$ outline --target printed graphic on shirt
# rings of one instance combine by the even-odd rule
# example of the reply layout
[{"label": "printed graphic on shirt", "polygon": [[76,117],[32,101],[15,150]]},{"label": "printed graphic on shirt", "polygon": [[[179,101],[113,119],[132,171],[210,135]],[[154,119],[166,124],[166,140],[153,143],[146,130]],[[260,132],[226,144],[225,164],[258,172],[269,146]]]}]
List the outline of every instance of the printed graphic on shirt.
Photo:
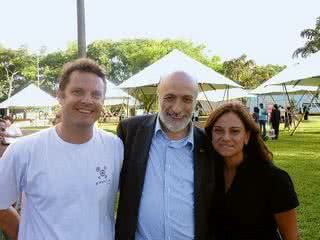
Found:
[{"label": "printed graphic on shirt", "polygon": [[96,167],[97,177],[96,186],[102,184],[110,184],[111,180],[111,178],[110,174],[107,173],[107,167],[105,166],[101,167],[97,166],[99,167]]}]

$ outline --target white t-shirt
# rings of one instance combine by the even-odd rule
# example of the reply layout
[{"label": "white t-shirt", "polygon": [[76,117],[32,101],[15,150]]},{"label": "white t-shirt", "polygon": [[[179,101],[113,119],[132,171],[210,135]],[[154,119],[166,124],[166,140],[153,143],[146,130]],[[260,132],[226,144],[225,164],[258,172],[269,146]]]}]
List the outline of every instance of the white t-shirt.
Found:
[{"label": "white t-shirt", "polygon": [[6,209],[14,203],[21,192],[25,193],[24,205],[21,215],[21,220],[19,232],[19,240],[26,240],[105,240],[114,239],[114,210],[118,188],[119,176],[122,165],[123,155],[123,144],[119,138],[102,130],[94,129],[93,137],[87,142],[83,144],[73,144],[63,141],[57,134],[55,128],[51,128],[26,137],[9,146],[0,163],[0,209]]}]

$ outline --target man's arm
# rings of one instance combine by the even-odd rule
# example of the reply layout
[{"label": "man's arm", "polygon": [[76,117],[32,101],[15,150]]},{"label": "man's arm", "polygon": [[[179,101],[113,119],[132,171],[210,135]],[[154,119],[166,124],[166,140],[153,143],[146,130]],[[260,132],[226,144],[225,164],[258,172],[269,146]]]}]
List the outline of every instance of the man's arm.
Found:
[{"label": "man's arm", "polygon": [[2,229],[9,238],[13,240],[16,240],[18,236],[18,229],[19,225],[20,217],[17,211],[12,207],[9,208],[4,210],[0,210],[0,229]]}]

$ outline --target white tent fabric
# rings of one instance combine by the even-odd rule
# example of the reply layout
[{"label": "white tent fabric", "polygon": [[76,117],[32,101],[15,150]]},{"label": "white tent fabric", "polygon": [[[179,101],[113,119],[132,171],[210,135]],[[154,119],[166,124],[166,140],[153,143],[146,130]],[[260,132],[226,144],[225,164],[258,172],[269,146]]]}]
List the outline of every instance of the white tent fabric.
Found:
[{"label": "white tent fabric", "polygon": [[118,98],[107,98],[109,99],[105,99],[104,104],[106,106],[123,105],[127,105],[127,103],[130,107],[134,107],[133,106],[137,105],[138,101],[129,98],[129,102],[128,103],[128,99],[120,98],[122,99]]},{"label": "white tent fabric", "polygon": [[319,51],[298,64],[296,64],[285,69],[283,71],[276,75],[266,82],[266,85],[279,85],[284,83],[290,85],[296,85],[296,84],[308,86],[320,86],[320,51]]},{"label": "white tent fabric", "polygon": [[[320,67],[319,69],[320,61],[320,50],[318,52],[312,55],[300,63],[287,68],[263,84],[268,85],[282,85],[280,84],[293,85],[317,86],[317,93],[313,95],[307,107],[309,109],[313,102],[317,97],[320,90]],[[292,136],[303,118],[303,114],[291,133]]]},{"label": "white tent fabric", "polygon": [[156,92],[156,88],[161,78],[166,75],[175,71],[182,71],[186,72],[195,78],[202,86],[204,90],[223,89],[227,87],[237,87],[241,88],[241,86],[227,78],[181,52],[175,49],[167,55],[130,78],[119,85],[120,88],[129,90],[139,88],[146,94],[153,94]]},{"label": "white tent fabric", "polygon": [[256,97],[254,96],[249,94],[249,91],[245,89],[239,88],[232,88],[227,91],[229,91],[228,94],[225,90],[207,91],[199,93],[197,100],[200,101],[205,101],[207,100],[211,102],[217,102],[235,99],[242,98]]},{"label": "white tent fabric", "polygon": [[13,107],[17,108],[22,107],[51,107],[57,105],[58,105],[58,101],[47,93],[36,86],[32,84],[31,84],[25,88],[0,104],[0,108],[8,108]]},{"label": "white tent fabric", "polygon": [[105,101],[104,104],[108,106],[126,104],[128,104],[128,100],[129,102],[129,106],[133,106],[137,103],[136,99],[131,96],[130,96],[124,91],[115,85],[110,81],[107,80],[107,89],[105,97]]},{"label": "white tent fabric", "polygon": [[255,89],[251,91],[250,90],[250,94],[260,95],[275,94],[273,95],[280,94],[285,94],[287,89],[287,91],[288,93],[293,94],[302,94],[306,92],[315,92],[317,91],[317,87],[313,86],[305,86],[295,85],[297,86],[290,85],[286,85],[286,91],[282,85],[266,85],[266,81],[265,83],[261,85]]}]

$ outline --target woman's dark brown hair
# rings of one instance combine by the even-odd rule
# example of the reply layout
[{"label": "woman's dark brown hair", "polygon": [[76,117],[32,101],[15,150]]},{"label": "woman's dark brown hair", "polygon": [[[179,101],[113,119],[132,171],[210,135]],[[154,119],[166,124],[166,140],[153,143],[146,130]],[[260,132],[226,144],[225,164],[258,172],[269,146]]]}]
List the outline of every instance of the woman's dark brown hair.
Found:
[{"label": "woman's dark brown hair", "polygon": [[206,123],[205,127],[205,131],[208,138],[212,140],[212,129],[217,120],[223,115],[227,113],[233,113],[237,115],[240,119],[244,125],[246,130],[250,132],[250,137],[248,143],[245,148],[247,158],[251,161],[263,160],[264,161],[272,161],[272,153],[267,147],[260,135],[259,129],[257,125],[252,117],[246,108],[242,104],[235,102],[230,102],[222,105],[215,109],[210,115]]}]

